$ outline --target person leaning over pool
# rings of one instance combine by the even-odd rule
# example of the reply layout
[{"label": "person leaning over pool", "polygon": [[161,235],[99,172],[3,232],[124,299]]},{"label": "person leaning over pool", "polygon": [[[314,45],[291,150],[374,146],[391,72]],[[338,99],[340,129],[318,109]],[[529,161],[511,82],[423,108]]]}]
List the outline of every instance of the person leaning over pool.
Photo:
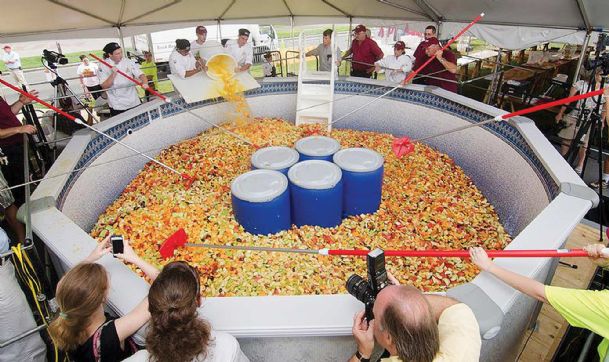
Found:
[{"label": "person leaning over pool", "polygon": [[[114,319],[104,313],[104,306],[107,300],[110,287],[110,282],[106,269],[101,265],[94,262],[110,252],[109,236],[101,242],[85,260],[71,269],[62,277],[57,286],[56,299],[59,309],[59,315],[50,325],[48,331],[55,345],[69,355],[72,361],[101,362],[119,361],[131,355],[137,351],[137,347],[130,337],[150,319],[147,297],[138,304],[132,311],[121,317]],[[116,258],[139,267],[151,280],[155,280],[159,272],[156,268],[137,256],[126,240],[124,240],[124,254],[116,254]]]},{"label": "person leaning over pool", "polygon": [[[588,329],[604,338],[597,349],[601,361],[606,360],[609,343],[609,290],[582,290],[545,285],[533,279],[517,274],[495,264],[482,248],[477,247],[470,249],[471,261],[483,271],[490,273],[513,288],[544,303],[548,303],[573,326]],[[593,262],[604,268],[609,267],[609,256],[601,253],[605,246],[601,244],[594,244],[583,247]]]}]

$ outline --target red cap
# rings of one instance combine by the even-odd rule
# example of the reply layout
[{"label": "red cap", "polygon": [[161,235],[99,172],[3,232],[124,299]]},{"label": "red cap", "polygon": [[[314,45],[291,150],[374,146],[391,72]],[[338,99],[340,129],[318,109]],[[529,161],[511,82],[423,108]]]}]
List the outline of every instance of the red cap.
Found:
[{"label": "red cap", "polygon": [[402,41],[398,41],[394,44],[394,48],[400,50],[402,50],[406,48],[406,46],[404,42]]},{"label": "red cap", "polygon": [[354,30],[353,29],[354,33],[358,33],[363,31],[364,33],[367,30],[365,26],[361,24],[357,26],[356,26]]},{"label": "red cap", "polygon": [[207,30],[205,26],[197,26],[196,29],[196,33],[207,33]]},{"label": "red cap", "polygon": [[7,44],[5,45],[4,45],[3,49],[9,48],[10,50],[11,48],[11,46]]}]

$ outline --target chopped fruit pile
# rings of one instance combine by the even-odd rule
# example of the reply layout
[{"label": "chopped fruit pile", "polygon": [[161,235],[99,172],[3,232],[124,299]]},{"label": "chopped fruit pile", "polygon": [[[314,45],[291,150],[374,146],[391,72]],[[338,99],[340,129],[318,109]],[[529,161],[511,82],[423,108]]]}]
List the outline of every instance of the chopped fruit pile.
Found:
[{"label": "chopped fruit pile", "polygon": [[[157,159],[182,172],[195,176],[195,182],[187,188],[177,176],[150,162],[99,218],[90,235],[99,239],[110,233],[124,235],[139,255],[158,267],[172,260],[185,260],[197,267],[200,273],[203,293],[208,296],[253,296],[345,293],[345,281],[353,273],[366,274],[364,258],[359,258],[207,249],[199,247],[177,248],[172,259],[162,260],[158,251],[161,243],[180,228],[184,228],[191,242],[226,245],[241,245],[317,249],[325,248],[340,249],[466,249],[472,246],[481,246],[487,249],[503,249],[510,241],[510,237],[500,223],[494,208],[461,169],[448,156],[420,143],[414,144],[414,152],[403,158],[397,158],[392,150],[394,136],[387,134],[349,130],[333,130],[330,136],[338,140],[343,147],[369,147],[385,156],[385,171],[381,206],[376,214],[348,217],[336,228],[300,227],[268,236],[256,236],[248,233],[235,221],[231,207],[230,184],[235,177],[250,170],[250,156],[256,150],[216,128],[163,150]],[[442,258],[388,258],[387,267],[403,283],[408,283],[427,291],[441,291],[471,280],[477,273],[477,268],[466,260]],[[225,124],[226,128],[243,136],[260,146],[282,145],[293,146],[298,139],[314,134],[326,134],[318,125],[297,126],[279,119],[258,119],[241,125]]]}]

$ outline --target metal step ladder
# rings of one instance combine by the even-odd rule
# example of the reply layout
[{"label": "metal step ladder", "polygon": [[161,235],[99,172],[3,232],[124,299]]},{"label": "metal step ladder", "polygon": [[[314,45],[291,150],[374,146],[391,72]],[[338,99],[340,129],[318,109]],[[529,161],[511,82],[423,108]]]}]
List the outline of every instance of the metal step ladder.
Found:
[{"label": "metal step ladder", "polygon": [[308,70],[305,57],[305,43],[304,34],[302,31],[299,37],[300,59],[300,64],[298,78],[296,125],[317,123],[326,125],[329,133],[331,130],[333,111],[334,83],[337,72],[336,59],[335,32],[332,33],[331,47],[332,49],[332,67],[330,72],[322,71],[314,71]]}]

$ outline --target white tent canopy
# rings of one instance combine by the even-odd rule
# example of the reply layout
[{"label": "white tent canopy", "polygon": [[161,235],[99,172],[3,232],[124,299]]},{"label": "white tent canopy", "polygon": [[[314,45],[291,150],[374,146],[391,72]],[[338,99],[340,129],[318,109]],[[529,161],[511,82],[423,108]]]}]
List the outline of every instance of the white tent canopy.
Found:
[{"label": "white tent canopy", "polygon": [[0,24],[0,39],[5,42],[68,38],[117,37],[119,28],[122,36],[126,36],[202,24],[215,24],[219,22],[288,24],[299,25],[338,23],[364,23],[370,25],[389,22],[401,23],[410,22],[440,23],[443,38],[454,32],[482,12],[487,14],[480,24],[472,29],[471,34],[503,48],[516,49],[545,41],[552,41],[567,36],[571,41],[578,42],[583,39],[586,30],[596,30],[609,28],[609,13],[606,0],[469,0],[465,1],[441,0],[228,0],[221,1],[173,0],[64,0],[28,0],[26,4],[13,1],[3,1],[2,8],[5,16]]}]

